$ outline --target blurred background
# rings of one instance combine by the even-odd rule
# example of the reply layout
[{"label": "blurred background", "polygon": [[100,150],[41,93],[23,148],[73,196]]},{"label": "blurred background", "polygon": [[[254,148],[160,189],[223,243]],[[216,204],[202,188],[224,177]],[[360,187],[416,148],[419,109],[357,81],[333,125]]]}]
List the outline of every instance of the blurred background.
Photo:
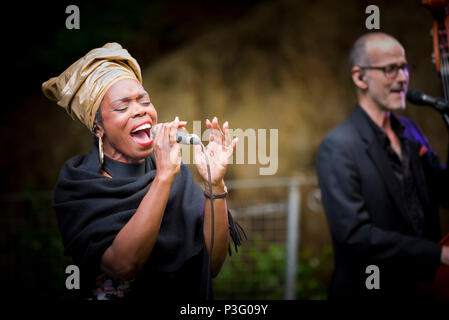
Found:
[{"label": "blurred background", "polygon": [[[405,47],[408,60],[417,64],[408,86],[436,96],[442,96],[441,82],[431,61],[432,45],[430,35],[432,16],[417,0],[391,1],[327,0],[309,1],[271,0],[183,1],[130,1],[79,1],[54,4],[14,4],[7,11],[3,29],[4,74],[8,85],[4,89],[0,128],[1,156],[0,233],[0,273],[3,277],[2,294],[16,297],[37,297],[45,299],[73,299],[77,294],[65,288],[65,269],[72,261],[64,255],[54,212],[51,206],[52,192],[61,168],[68,159],[76,155],[89,153],[93,146],[90,133],[80,122],[72,120],[63,109],[45,98],[40,89],[41,83],[59,74],[87,52],[108,42],[118,42],[136,58],[142,68],[144,84],[157,110],[160,123],[172,120],[176,115],[189,122],[187,129],[192,132],[192,121],[217,116],[221,123],[228,119],[232,128],[278,130],[278,170],[274,176],[259,176],[260,163],[231,165],[226,175],[230,185],[230,205],[237,220],[245,228],[248,238],[239,251],[227,259],[222,271],[214,281],[216,299],[326,299],[333,266],[331,241],[316,182],[314,161],[317,148],[326,133],[350,115],[355,102],[348,69],[348,52],[355,39],[365,32],[366,6],[374,4],[380,8],[380,30],[394,35]],[[418,124],[444,163],[447,156],[448,134],[440,115],[431,109],[408,105],[404,114]],[[66,30],[66,6],[76,4],[80,10],[80,30]],[[441,210],[442,233],[449,233],[449,213]],[[294,266],[287,267],[287,247],[295,250]]]}]

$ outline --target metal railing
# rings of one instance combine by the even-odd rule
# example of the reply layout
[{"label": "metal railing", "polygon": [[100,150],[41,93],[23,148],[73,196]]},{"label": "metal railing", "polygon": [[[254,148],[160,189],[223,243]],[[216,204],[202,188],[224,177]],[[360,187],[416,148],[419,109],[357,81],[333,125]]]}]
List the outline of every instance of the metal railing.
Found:
[{"label": "metal railing", "polygon": [[301,194],[300,187],[305,186],[317,186],[317,176],[307,176],[309,177],[285,178],[271,178],[257,179],[237,180],[227,181],[226,183],[229,189],[262,188],[284,187],[288,188],[287,211],[286,228],[287,232],[286,239],[286,254],[284,299],[289,300],[295,299],[296,285],[296,269],[298,264],[300,231],[301,215]]}]

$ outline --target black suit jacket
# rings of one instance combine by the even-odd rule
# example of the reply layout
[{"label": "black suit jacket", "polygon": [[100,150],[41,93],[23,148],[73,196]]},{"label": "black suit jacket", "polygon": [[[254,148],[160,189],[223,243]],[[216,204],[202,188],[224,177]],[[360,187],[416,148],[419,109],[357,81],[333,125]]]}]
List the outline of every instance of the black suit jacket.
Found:
[{"label": "black suit jacket", "polygon": [[[405,208],[405,201],[389,160],[363,110],[358,105],[347,120],[328,134],[319,147],[317,158],[317,168],[323,203],[330,228],[334,249],[335,268],[328,298],[391,297],[395,298],[413,296],[417,294],[416,281],[432,282],[440,263],[441,247],[437,243],[440,237],[438,205],[449,207],[449,171],[441,165],[437,155],[432,151],[426,139],[414,123],[403,117],[397,117],[405,127],[404,135],[410,142],[410,153],[411,169],[418,188],[418,194],[423,205],[425,218],[424,236],[420,237],[416,235],[409,216]],[[380,276],[380,289],[367,289],[365,283],[368,275],[365,268],[370,265],[379,266]]]}]

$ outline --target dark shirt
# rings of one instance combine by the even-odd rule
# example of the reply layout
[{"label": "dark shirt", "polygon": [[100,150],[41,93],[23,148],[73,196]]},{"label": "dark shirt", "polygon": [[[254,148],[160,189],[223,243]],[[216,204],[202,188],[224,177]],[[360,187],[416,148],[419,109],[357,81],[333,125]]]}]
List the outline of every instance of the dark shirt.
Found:
[{"label": "dark shirt", "polygon": [[399,182],[405,201],[407,211],[411,218],[413,226],[417,235],[421,237],[424,233],[425,227],[425,223],[423,205],[419,197],[416,184],[411,167],[410,154],[410,148],[409,141],[404,135],[405,128],[398,118],[391,114],[390,117],[392,129],[399,139],[401,150],[401,158],[393,149],[390,140],[384,130],[377,125],[365,112],[363,112],[367,118],[389,160],[396,178]]}]

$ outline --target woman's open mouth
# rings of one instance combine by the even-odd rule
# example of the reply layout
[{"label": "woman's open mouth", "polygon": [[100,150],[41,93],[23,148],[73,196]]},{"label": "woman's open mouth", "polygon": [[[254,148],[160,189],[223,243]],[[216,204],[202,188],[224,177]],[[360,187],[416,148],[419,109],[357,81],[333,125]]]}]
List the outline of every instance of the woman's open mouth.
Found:
[{"label": "woman's open mouth", "polygon": [[151,136],[151,132],[150,131],[152,126],[150,121],[146,121],[138,125],[133,128],[130,134],[133,140],[137,143],[142,146],[148,146],[152,144],[153,140]]}]

